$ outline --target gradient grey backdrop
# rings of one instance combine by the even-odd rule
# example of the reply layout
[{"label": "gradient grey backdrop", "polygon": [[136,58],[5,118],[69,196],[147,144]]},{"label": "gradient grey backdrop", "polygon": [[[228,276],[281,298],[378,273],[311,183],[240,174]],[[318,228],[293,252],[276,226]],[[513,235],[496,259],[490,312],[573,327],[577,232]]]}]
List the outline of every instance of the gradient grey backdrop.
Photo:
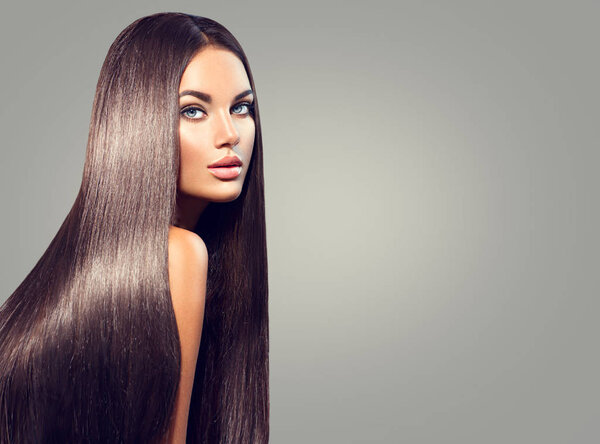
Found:
[{"label": "gradient grey backdrop", "polygon": [[229,28],[244,46],[253,70],[263,118],[270,286],[272,443],[588,443],[600,440],[597,423],[600,412],[599,294],[598,121],[599,115],[598,2],[499,1],[343,2],[221,2],[140,0],[123,5],[107,2],[52,2],[3,6],[0,21],[2,64],[0,92],[2,246],[0,260],[0,303],[10,295],[41,256],[73,204],[81,179],[93,94],[103,58],[116,35],[133,20],[158,11],[180,11],[211,17]]}]

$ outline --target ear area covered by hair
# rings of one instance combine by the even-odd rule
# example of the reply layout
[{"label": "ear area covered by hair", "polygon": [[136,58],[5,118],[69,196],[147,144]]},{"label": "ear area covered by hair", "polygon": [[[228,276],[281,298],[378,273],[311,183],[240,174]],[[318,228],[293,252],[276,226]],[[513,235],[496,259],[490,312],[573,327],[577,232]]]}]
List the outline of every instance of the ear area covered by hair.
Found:
[{"label": "ear area covered by hair", "polygon": [[181,350],[181,371],[175,404],[165,444],[185,442],[190,404],[196,366],[202,331],[204,313],[208,260],[208,254],[204,241],[194,232],[170,225],[168,239],[168,259],[169,281],[173,306],[179,334]]}]

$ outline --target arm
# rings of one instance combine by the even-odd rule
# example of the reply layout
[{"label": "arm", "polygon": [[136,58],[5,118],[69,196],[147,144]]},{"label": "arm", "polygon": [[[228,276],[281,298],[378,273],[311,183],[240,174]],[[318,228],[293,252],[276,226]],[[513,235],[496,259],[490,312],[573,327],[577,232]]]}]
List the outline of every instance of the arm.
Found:
[{"label": "arm", "polygon": [[204,311],[208,257],[206,247],[202,239],[193,232],[177,227],[171,226],[169,230],[168,253],[169,284],[181,345],[181,375],[173,414],[166,443],[171,444],[185,444],[189,409],[196,365],[202,330]]}]

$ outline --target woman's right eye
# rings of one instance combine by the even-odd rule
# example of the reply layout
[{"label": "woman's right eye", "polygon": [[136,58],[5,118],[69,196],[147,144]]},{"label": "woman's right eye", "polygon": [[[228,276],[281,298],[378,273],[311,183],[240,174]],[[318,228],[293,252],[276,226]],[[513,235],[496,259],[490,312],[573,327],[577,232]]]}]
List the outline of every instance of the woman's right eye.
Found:
[{"label": "woman's right eye", "polygon": [[201,108],[195,107],[189,107],[182,110],[181,113],[184,117],[190,120],[198,120],[202,118],[202,114],[204,114],[204,112]]}]

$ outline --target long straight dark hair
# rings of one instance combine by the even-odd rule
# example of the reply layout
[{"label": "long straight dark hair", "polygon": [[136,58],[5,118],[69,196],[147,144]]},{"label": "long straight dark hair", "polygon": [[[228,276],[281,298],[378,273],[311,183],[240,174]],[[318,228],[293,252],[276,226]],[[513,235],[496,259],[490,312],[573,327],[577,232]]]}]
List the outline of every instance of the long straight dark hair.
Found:
[{"label": "long straight dark hair", "polygon": [[[178,91],[182,74],[194,54],[209,46],[227,49],[243,61],[253,92],[255,88],[248,61],[238,41],[220,24],[207,18],[179,13],[159,13],[138,19],[121,32],[111,46],[101,69],[94,100],[81,187],[72,208],[45,252],[24,280],[0,308],[0,443],[157,443],[166,436],[174,408],[180,373],[180,344],[168,281],[168,226],[174,225],[179,167],[179,112]],[[269,438],[268,331],[268,292],[262,142],[258,104],[255,96],[255,139],[252,157],[240,197],[230,203],[210,203],[193,230],[205,240],[209,254],[205,316],[188,421],[187,443],[267,443]]]}]

